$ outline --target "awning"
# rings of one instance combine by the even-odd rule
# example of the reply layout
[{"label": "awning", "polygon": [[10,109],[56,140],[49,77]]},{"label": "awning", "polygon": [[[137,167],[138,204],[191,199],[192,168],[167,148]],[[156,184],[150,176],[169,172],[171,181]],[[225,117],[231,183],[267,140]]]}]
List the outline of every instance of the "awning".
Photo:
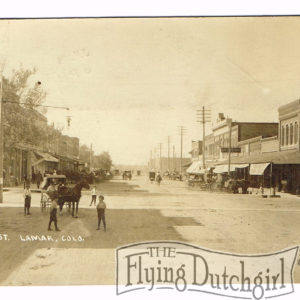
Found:
[{"label": "awning", "polygon": [[58,163],[59,160],[56,158],[47,153],[45,153],[38,151],[34,151],[35,155],[36,155],[40,158],[38,160],[33,163],[33,165],[36,165],[43,161]]},{"label": "awning", "polygon": [[233,164],[233,166],[232,164],[233,168],[237,169],[241,168],[245,168],[249,167],[249,164]]},{"label": "awning", "polygon": [[249,174],[252,175],[262,175],[267,167],[271,164],[269,163],[263,163],[259,164],[251,164]]},{"label": "awning", "polygon": [[[228,172],[229,167],[228,164],[226,165],[217,165],[213,171],[213,172],[217,174],[224,173]],[[249,164],[231,164],[230,167],[230,171],[232,172],[236,170],[237,169],[241,168],[245,168],[249,166]]]},{"label": "awning", "polygon": [[204,170],[202,169],[201,168],[201,161],[194,161],[190,167],[186,170],[187,173],[192,174],[204,174]]},{"label": "awning", "polygon": [[[231,158],[231,163],[234,164],[242,164],[247,163],[254,164],[267,163],[280,164],[278,165],[285,164],[300,164],[300,151],[298,150],[289,150],[285,151],[280,151],[276,152],[264,153],[234,157]],[[228,160],[224,162],[221,163],[223,164],[227,164],[228,166]]]},{"label": "awning", "polygon": [[228,172],[228,165],[217,165],[213,171],[214,173],[218,174]]}]

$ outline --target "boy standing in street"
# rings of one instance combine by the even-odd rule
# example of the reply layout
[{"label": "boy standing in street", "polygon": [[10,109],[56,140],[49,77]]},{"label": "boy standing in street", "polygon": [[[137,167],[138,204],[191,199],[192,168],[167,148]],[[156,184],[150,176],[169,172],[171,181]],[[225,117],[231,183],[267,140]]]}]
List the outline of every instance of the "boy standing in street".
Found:
[{"label": "boy standing in street", "polygon": [[92,206],[93,201],[95,206],[96,204],[96,196],[97,198],[96,191],[96,186],[94,185],[91,191],[92,199],[90,205],[91,206]]},{"label": "boy standing in street", "polygon": [[48,227],[48,231],[51,231],[51,226],[53,220],[55,227],[56,232],[57,231],[61,231],[60,230],[57,225],[57,200],[55,199],[53,199],[50,207],[50,219]]},{"label": "boy standing in street", "polygon": [[28,210],[30,210],[31,202],[31,193],[30,186],[28,185],[26,185],[26,188],[25,188],[23,196],[24,196],[24,215],[27,216],[25,215],[30,215],[30,211]]},{"label": "boy standing in street", "polygon": [[98,216],[98,225],[97,230],[100,230],[101,219],[103,221],[104,229],[105,232],[106,230],[106,226],[105,215],[106,205],[104,201],[104,196],[100,195],[99,196],[99,201],[96,207]]}]

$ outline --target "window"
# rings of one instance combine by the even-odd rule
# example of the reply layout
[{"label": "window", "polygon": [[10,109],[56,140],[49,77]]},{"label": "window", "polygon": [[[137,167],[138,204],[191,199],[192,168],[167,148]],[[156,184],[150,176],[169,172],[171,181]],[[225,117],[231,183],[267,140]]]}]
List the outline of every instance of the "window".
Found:
[{"label": "window", "polygon": [[282,126],[281,135],[281,145],[284,146],[285,142],[284,144],[285,140],[285,131],[284,126]]},{"label": "window", "polygon": [[286,136],[285,145],[289,145],[289,126],[287,123],[286,128],[286,133],[285,138]]},{"label": "window", "polygon": [[295,122],[294,137],[294,142],[295,144],[298,143],[298,124],[299,123]]},{"label": "window", "polygon": [[289,140],[291,146],[293,143],[294,132],[293,127],[293,123],[291,123],[290,126],[290,142]]}]

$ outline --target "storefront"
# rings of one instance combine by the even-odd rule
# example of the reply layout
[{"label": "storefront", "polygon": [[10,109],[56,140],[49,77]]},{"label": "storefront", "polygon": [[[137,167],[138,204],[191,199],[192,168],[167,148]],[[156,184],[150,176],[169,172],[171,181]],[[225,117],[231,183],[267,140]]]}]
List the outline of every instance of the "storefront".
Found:
[{"label": "storefront", "polygon": [[38,151],[34,150],[36,151],[32,151],[31,158],[32,173],[36,174],[37,172],[41,172],[41,174],[52,174],[58,167],[59,160],[51,155],[50,154]]},{"label": "storefront", "polygon": [[[298,191],[300,192],[300,151],[290,150],[292,151],[283,151],[268,153],[263,153],[259,155],[255,155],[235,158],[232,158],[230,170],[232,172],[236,165],[249,164],[251,168],[245,169],[248,170],[246,177],[250,182],[250,186],[255,187],[263,187],[267,188],[274,187],[279,191],[294,193]],[[214,171],[216,173],[225,173],[226,167],[228,173],[228,163],[216,167]]]}]

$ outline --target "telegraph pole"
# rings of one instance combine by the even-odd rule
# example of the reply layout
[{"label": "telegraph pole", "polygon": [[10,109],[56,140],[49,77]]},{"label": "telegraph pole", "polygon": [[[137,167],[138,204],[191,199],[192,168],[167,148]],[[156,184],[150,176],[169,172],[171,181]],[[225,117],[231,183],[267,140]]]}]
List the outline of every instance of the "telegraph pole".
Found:
[{"label": "telegraph pole", "polygon": [[206,123],[211,121],[210,112],[210,110],[206,110],[204,106],[203,106],[201,110],[197,110],[197,122],[201,123],[202,125],[202,137],[203,135],[202,142],[202,155],[203,163],[202,161],[203,167],[204,170],[206,167],[205,142],[205,125]]},{"label": "telegraph pole", "polygon": [[156,172],[157,166],[157,151],[155,146],[154,151],[154,169]]},{"label": "telegraph pole", "polygon": [[176,168],[175,155],[175,145],[173,145],[173,172]]},{"label": "telegraph pole", "polygon": [[90,146],[90,173],[92,169],[92,143]]},{"label": "telegraph pole", "polygon": [[168,136],[168,172],[170,172],[170,136]]},{"label": "telegraph pole", "polygon": [[159,160],[160,172],[162,172],[162,143],[159,143]]},{"label": "telegraph pole", "polygon": [[231,145],[232,129],[232,122],[230,119],[229,130],[229,142],[228,157],[228,174],[230,177],[230,173],[231,157],[231,151],[232,143]]},{"label": "telegraph pole", "polygon": [[183,156],[182,158],[183,150],[183,135],[185,134],[186,130],[187,129],[183,126],[180,126],[179,129],[180,133],[179,131],[180,139],[181,148],[180,155],[180,174],[182,174],[182,160]]}]

